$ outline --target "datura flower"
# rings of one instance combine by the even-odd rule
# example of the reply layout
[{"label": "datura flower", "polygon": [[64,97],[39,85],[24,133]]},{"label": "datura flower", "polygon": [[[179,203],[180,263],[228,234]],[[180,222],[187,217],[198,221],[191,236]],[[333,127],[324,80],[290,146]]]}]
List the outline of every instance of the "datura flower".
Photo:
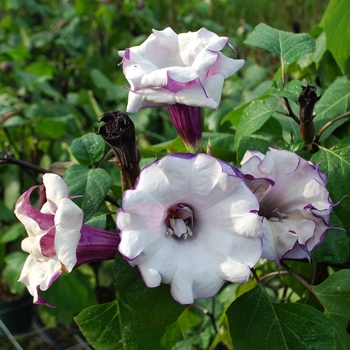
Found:
[{"label": "datura flower", "polygon": [[201,107],[216,109],[220,102],[224,81],[240,69],[244,64],[244,60],[228,58],[220,52],[225,46],[234,49],[229,43],[227,37],[220,37],[214,33],[204,28],[196,32],[183,33],[178,35],[169,27],[161,31],[154,30],[152,34],[140,46],[132,47],[118,53],[122,58],[123,72],[130,85],[127,112],[136,113],[142,108],[167,106],[176,129],[183,140],[189,151],[195,152],[200,151],[202,134],[201,121]]},{"label": "datura flower", "polygon": [[[68,196],[68,189],[63,179],[55,174],[44,174],[43,179],[43,185],[32,187],[19,198],[15,207],[15,214],[25,227],[29,236],[22,241],[22,249],[30,254],[25,263],[19,279],[27,288],[31,295],[33,295],[35,304],[43,304],[52,306],[39,295],[38,289],[45,291],[64,272],[70,273],[74,267],[86,262],[109,259],[114,257],[120,240],[119,235],[91,227],[83,224],[83,212]],[[30,202],[31,193],[38,187],[45,187],[47,200],[39,210],[35,209]]]},{"label": "datura flower", "polygon": [[138,267],[147,287],[157,287],[161,283],[170,284],[172,296],[181,304],[189,304],[198,298],[209,298],[215,295],[226,281],[234,283],[245,283],[250,276],[250,268],[259,260],[262,251],[261,240],[263,233],[261,218],[257,215],[258,205],[257,199],[245,184],[242,174],[236,168],[209,155],[174,154],[163,157],[142,170],[134,189],[124,192],[122,206],[117,213],[117,224],[121,237],[119,250],[128,260],[130,265]]},{"label": "datura flower", "polygon": [[[334,205],[326,188],[327,180],[325,174],[318,169],[318,165],[314,165],[292,152],[270,148],[265,156],[257,151],[247,151],[243,158],[241,170],[247,177],[246,181],[253,191],[257,190],[257,194],[260,204],[259,215],[263,217],[265,236],[263,240],[263,257],[280,263],[281,259],[310,259],[310,252],[323,241],[328,230],[334,228],[329,226],[330,214]],[[266,179],[271,184],[261,189],[254,185],[255,178]]]}]

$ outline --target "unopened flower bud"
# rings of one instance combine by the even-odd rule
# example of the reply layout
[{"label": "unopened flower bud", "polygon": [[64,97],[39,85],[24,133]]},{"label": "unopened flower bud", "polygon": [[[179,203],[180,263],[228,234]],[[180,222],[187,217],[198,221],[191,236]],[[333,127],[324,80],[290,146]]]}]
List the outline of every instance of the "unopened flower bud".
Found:
[{"label": "unopened flower bud", "polygon": [[105,124],[99,128],[97,134],[101,135],[111,148],[115,156],[115,164],[121,169],[122,183],[123,191],[133,187],[140,172],[139,166],[140,156],[139,152],[136,146],[136,140],[134,124],[128,116],[119,111],[115,110],[103,114],[99,122],[105,122]]},{"label": "unopened flower bud", "polygon": [[300,121],[300,135],[304,142],[310,143],[314,140],[315,134],[315,127],[313,121],[314,118],[313,111],[315,104],[322,96],[317,96],[316,91],[316,87],[308,85],[306,86],[302,86],[303,91],[298,97]]}]

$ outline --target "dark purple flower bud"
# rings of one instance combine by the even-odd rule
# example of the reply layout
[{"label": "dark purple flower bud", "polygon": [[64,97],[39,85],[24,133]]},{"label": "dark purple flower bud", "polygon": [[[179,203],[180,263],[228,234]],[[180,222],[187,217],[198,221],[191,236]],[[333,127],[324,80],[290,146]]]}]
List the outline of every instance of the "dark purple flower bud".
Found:
[{"label": "dark purple flower bud", "polygon": [[115,164],[120,168],[122,179],[122,183],[123,191],[133,187],[140,172],[139,164],[140,160],[140,155],[136,145],[136,138],[134,125],[131,119],[126,115],[119,111],[115,110],[103,114],[99,122],[105,122],[105,124],[99,128],[97,133],[102,136],[105,141],[109,144],[115,156]]},{"label": "dark purple flower bud", "polygon": [[315,104],[322,96],[317,96],[316,91],[316,87],[308,85],[306,86],[302,86],[303,91],[298,97],[300,121],[300,135],[304,142],[309,143],[313,141],[315,136],[315,127],[313,121],[314,117],[313,115],[313,111]]}]

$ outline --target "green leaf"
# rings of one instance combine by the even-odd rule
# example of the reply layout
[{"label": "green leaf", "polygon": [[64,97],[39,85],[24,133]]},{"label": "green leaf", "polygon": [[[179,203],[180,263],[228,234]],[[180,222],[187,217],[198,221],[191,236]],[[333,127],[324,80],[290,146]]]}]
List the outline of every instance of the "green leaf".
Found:
[{"label": "green leaf", "polygon": [[11,253],[7,255],[4,260],[6,264],[5,269],[4,267],[3,273],[6,278],[10,291],[14,294],[19,293],[19,294],[23,292],[26,286],[18,281],[24,264],[28,256],[28,254],[22,251],[17,251]]},{"label": "green leaf", "polygon": [[117,85],[112,83],[101,71],[95,68],[91,70],[90,75],[93,82],[96,87],[105,90],[106,94],[106,99],[109,101],[115,101],[126,97],[127,91],[128,90],[124,89]]},{"label": "green leaf", "polygon": [[135,317],[129,308],[122,302],[118,300],[105,304],[90,307],[82,311],[75,319],[81,331],[94,348],[101,350],[114,350],[159,349],[171,349],[173,344],[182,339],[181,333],[177,322],[167,327],[159,328],[150,328]]},{"label": "green leaf", "polygon": [[268,349],[268,350],[299,349],[309,349],[328,350],[335,349],[335,326],[333,321],[328,317],[309,305],[297,304],[275,304],[270,301],[259,285],[252,290],[244,294],[234,301],[228,309],[226,313],[228,318],[231,336],[233,344],[235,350]]},{"label": "green leaf", "polygon": [[[321,98],[315,105],[315,110],[316,116],[314,120],[315,128],[317,132],[323,125],[324,125],[331,120],[340,115],[350,110],[350,80],[345,76],[343,77],[339,77],[326,89]],[[323,133],[320,140],[324,140],[338,127],[347,121],[349,119],[341,119],[326,129]]]},{"label": "green leaf", "polygon": [[235,143],[238,144],[243,136],[249,136],[262,127],[266,121],[270,118],[273,113],[268,103],[262,100],[253,100],[249,105],[244,111],[243,115],[239,121],[236,132],[236,136]]},{"label": "green leaf", "polygon": [[6,243],[14,241],[19,238],[24,237],[26,232],[25,228],[22,223],[15,223],[2,235],[0,239],[0,243]]},{"label": "green leaf", "polygon": [[328,149],[321,147],[318,152],[311,157],[311,161],[314,163],[320,163],[320,169],[326,173],[328,179],[328,183],[327,187],[334,202],[338,201],[347,195],[339,204],[346,208],[350,212],[350,184],[349,180],[350,176],[350,136],[340,142],[332,149]]},{"label": "green leaf", "polygon": [[291,100],[297,104],[298,102],[298,97],[302,91],[301,85],[302,86],[303,84],[298,80],[293,80],[288,83],[285,86],[282,90],[272,87],[269,92],[273,95],[284,97],[285,97]]},{"label": "green leaf", "polygon": [[121,255],[117,254],[115,258],[114,279],[114,285],[120,297],[132,310],[136,317],[151,327],[163,327],[167,326],[175,321],[183,311],[185,307],[176,302],[172,297],[170,293],[170,289],[168,285],[162,284],[156,288],[148,288],[145,284],[138,269],[129,265]]},{"label": "green leaf", "polygon": [[314,52],[316,47],[314,39],[307,33],[299,34],[290,33],[272,28],[265,24],[262,23],[255,27],[253,31],[243,43],[262,48],[279,56],[283,66],[287,66],[295,62],[304,55]]},{"label": "green leaf", "polygon": [[271,144],[272,143],[268,141],[260,138],[250,137],[246,137],[246,136],[241,138],[238,144],[237,149],[237,163],[240,163],[243,158],[243,157],[247,150],[256,150],[261,152],[265,154]]},{"label": "green leaf", "polygon": [[71,145],[71,150],[75,158],[83,165],[89,166],[101,160],[104,155],[105,143],[102,137],[93,133],[88,133],[79,138],[74,140]]},{"label": "green leaf", "polygon": [[6,114],[7,113],[14,112],[19,113],[18,109],[15,108],[11,106],[8,106],[0,104],[0,115]]},{"label": "green leaf", "polygon": [[327,48],[332,54],[335,60],[344,74],[345,72],[345,68],[350,56],[350,47],[348,44],[350,41],[350,0],[331,0],[321,21],[320,26],[323,27],[327,38]]},{"label": "green leaf", "polygon": [[103,202],[112,182],[110,175],[102,168],[90,169],[81,165],[73,165],[65,172],[64,177],[69,189],[70,196],[83,196],[75,200],[81,207],[84,213],[84,222],[88,221],[99,208]]},{"label": "green leaf", "polygon": [[347,331],[347,327],[350,319],[350,270],[343,269],[333,274],[321,284],[313,287],[314,290],[317,294],[324,304],[325,308],[324,314],[333,319],[336,323],[336,339],[337,349],[350,349],[350,336]]},{"label": "green leaf", "polygon": [[40,135],[41,138],[45,138],[45,137],[49,138],[58,139],[63,138],[67,133],[67,123],[65,120],[61,120],[50,118],[46,118],[48,119],[43,119],[38,122],[35,126],[35,133],[39,135]]},{"label": "green leaf", "polygon": [[81,266],[77,269],[75,269],[69,274],[64,274],[53,283],[47,291],[41,292],[44,299],[49,301],[53,305],[57,307],[53,308],[46,310],[50,315],[54,315],[68,327],[71,323],[73,316],[82,310],[92,305],[97,304],[96,294],[94,293],[95,283],[94,273],[91,267],[86,264]]}]

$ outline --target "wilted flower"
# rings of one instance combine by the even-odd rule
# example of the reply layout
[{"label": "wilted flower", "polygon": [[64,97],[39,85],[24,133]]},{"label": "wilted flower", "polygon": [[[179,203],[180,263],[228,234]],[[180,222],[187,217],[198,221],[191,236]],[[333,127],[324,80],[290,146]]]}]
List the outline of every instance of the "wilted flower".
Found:
[{"label": "wilted flower", "polygon": [[[91,227],[83,224],[83,212],[68,196],[68,189],[63,179],[55,174],[44,174],[43,180],[44,185],[32,187],[21,196],[16,203],[15,214],[25,227],[29,236],[22,241],[22,249],[30,254],[25,263],[19,281],[25,284],[30,294],[34,296],[34,303],[50,305],[39,295],[38,290],[47,290],[50,286],[64,271],[70,273],[74,267],[86,262],[114,258],[120,240],[119,235]],[[34,189],[45,186],[47,200],[39,211],[33,207],[29,199]]]},{"label": "wilted flower", "polygon": [[[317,166],[294,153],[284,150],[278,150],[270,148],[265,156],[257,151],[247,151],[243,158],[241,171],[256,178],[264,178],[272,183],[272,186],[267,186],[262,190],[258,188],[260,206],[259,215],[265,217],[263,221],[265,233],[263,240],[263,252],[262,257],[279,262],[284,258],[301,259],[310,257],[310,252],[323,241],[328,230],[333,228],[329,226],[330,214],[334,205],[329,196],[326,186],[327,182],[325,174],[320,171]],[[255,191],[257,186],[251,184],[248,176],[247,184]]]},{"label": "wilted flower", "polygon": [[203,28],[196,32],[183,33],[178,35],[170,27],[160,31],[153,30],[153,32],[146,41],[139,46],[130,48],[118,52],[123,59],[123,70],[126,77],[131,86],[128,101],[127,112],[136,113],[142,108],[168,106],[174,125],[190,151],[199,151],[201,144],[201,118],[200,107],[217,108],[220,101],[224,81],[244,65],[244,60],[236,60],[227,57],[220,52],[225,46],[232,48],[227,37],[220,37],[214,33]]},{"label": "wilted flower", "polygon": [[214,296],[225,282],[245,283],[250,276],[250,268],[257,262],[261,255],[261,239],[263,232],[261,220],[256,213],[258,209],[258,202],[256,198],[245,184],[241,173],[230,165],[205,154],[192,155],[188,154],[173,154],[164,157],[143,169],[134,189],[124,192],[122,208],[117,212],[117,225],[121,235],[119,250],[128,260],[131,265],[138,267],[145,282],[148,287],[157,287],[162,282],[171,285],[171,292],[175,300],[183,304],[193,303],[195,298],[208,298]]}]

